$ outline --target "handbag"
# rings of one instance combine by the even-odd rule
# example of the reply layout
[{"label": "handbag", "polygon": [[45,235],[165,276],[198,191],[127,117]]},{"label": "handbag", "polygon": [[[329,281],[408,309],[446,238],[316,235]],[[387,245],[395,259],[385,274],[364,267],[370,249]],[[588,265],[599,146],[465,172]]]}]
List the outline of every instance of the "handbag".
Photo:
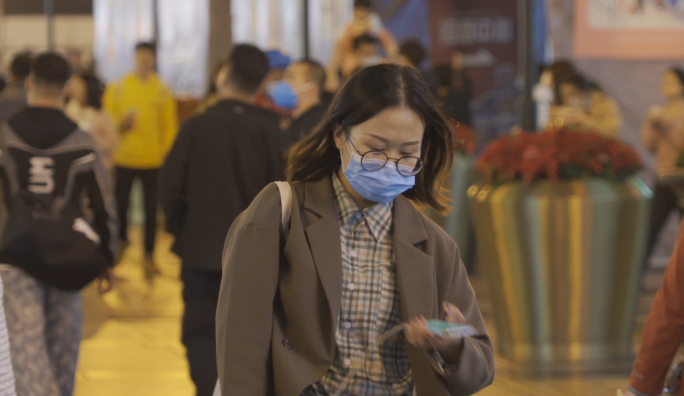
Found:
[{"label": "handbag", "polygon": [[[275,182],[275,183],[279,190],[281,202],[281,227],[284,235],[287,230],[290,220],[291,216],[292,198],[292,190],[291,185],[287,182]],[[221,396],[221,389],[219,380],[217,380],[213,396]]]},{"label": "handbag", "polygon": [[7,217],[0,243],[0,262],[20,268],[39,281],[59,289],[71,291],[80,290],[99,276],[110,265],[109,261],[100,250],[100,237],[85,219],[79,206],[70,205],[66,197],[48,194],[37,194],[20,187],[17,164],[6,144],[7,127],[0,130],[0,148],[2,152],[2,161],[9,184]]}]

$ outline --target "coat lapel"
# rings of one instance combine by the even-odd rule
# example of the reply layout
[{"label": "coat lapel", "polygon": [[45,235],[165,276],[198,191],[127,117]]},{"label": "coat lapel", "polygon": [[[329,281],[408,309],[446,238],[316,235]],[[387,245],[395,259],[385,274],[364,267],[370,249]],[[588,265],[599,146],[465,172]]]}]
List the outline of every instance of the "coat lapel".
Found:
[{"label": "coat lapel", "polygon": [[394,200],[394,229],[397,275],[397,279],[405,322],[416,317],[423,316],[427,319],[433,318],[435,306],[438,306],[434,300],[436,285],[434,259],[423,251],[422,246],[428,239],[427,233],[418,212],[410,202],[402,196]]},{"label": "coat lapel", "polygon": [[336,329],[340,311],[342,295],[342,267],[340,233],[339,221],[334,206],[334,199],[331,178],[326,178],[320,181],[307,183],[303,206],[309,219],[309,224],[305,230],[317,272],[328,302],[332,319],[331,327],[333,338]]}]

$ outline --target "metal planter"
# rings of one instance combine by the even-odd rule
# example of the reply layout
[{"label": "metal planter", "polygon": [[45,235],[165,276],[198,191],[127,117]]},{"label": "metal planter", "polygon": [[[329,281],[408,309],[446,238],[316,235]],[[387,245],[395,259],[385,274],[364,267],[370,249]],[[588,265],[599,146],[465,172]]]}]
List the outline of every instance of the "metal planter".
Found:
[{"label": "metal planter", "polygon": [[497,186],[478,184],[470,187],[469,194],[478,245],[479,261],[490,290],[497,333],[498,353],[506,367],[522,374],[534,376],[558,373],[607,373],[628,371],[632,363],[633,326],[642,264],[644,257],[652,193],[640,179],[634,178],[622,183],[593,178],[559,183],[540,181],[528,186],[515,182]]},{"label": "metal planter", "polygon": [[455,240],[459,247],[460,254],[463,259],[466,266],[470,269],[473,267],[471,247],[473,244],[472,238],[470,205],[468,195],[468,190],[471,185],[477,181],[477,175],[475,169],[475,161],[474,157],[459,154],[454,155],[454,162],[446,186],[451,191],[451,206],[454,208],[445,216],[437,212],[430,207],[427,206],[420,208],[425,214],[439,225]]}]

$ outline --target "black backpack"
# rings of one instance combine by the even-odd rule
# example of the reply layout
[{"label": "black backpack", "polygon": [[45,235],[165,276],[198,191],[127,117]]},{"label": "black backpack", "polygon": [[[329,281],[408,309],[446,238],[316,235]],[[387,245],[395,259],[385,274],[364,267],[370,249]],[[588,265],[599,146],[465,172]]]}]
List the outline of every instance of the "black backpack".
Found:
[{"label": "black backpack", "polygon": [[[81,208],[69,203],[69,197],[35,193],[20,187],[16,160],[7,144],[8,128],[0,129],[0,148],[2,152],[2,161],[9,184],[4,192],[9,195],[7,199],[7,216],[0,242],[0,263],[16,266],[43,283],[64,290],[75,291],[80,290],[99,276],[109,266],[109,261],[102,253],[100,247],[100,238],[87,221]],[[40,159],[51,159],[50,155],[41,154]],[[93,154],[92,161],[98,158]],[[82,160],[79,165],[84,165]]]}]

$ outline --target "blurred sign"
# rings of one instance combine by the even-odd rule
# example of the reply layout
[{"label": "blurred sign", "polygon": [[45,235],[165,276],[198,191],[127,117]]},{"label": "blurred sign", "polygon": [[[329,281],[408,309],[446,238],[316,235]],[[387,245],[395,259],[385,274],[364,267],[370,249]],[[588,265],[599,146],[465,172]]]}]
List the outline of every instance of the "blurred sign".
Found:
[{"label": "blurred sign", "polygon": [[251,43],[258,46],[263,50],[274,49],[279,49],[296,59],[304,56],[304,24],[303,20],[304,10],[304,0],[240,0],[231,2],[232,24],[232,31],[233,41],[237,43]]},{"label": "blurred sign", "polygon": [[153,0],[94,0],[95,41],[94,54],[98,73],[107,82],[120,78],[134,67],[134,49],[137,42],[142,41],[151,41],[154,37],[154,23]]},{"label": "blurred sign", "polygon": [[514,102],[518,93],[515,83],[518,55],[516,27],[517,17],[517,2],[510,0],[429,0],[432,43],[431,58],[433,65],[450,64],[452,55],[457,52],[461,52],[464,69],[473,82],[473,100],[470,107],[473,117],[473,124],[478,136],[478,146],[482,147],[490,140],[509,131],[515,123]]},{"label": "blurred sign", "polygon": [[158,42],[158,56],[159,74],[177,95],[200,99],[205,95],[208,87],[208,77],[209,13],[209,0],[185,0],[181,2],[172,0],[157,0],[158,22],[159,27]]},{"label": "blurred sign", "polygon": [[684,58],[684,1],[680,0],[576,0],[575,5],[574,32],[574,53],[577,58],[662,59]]}]

